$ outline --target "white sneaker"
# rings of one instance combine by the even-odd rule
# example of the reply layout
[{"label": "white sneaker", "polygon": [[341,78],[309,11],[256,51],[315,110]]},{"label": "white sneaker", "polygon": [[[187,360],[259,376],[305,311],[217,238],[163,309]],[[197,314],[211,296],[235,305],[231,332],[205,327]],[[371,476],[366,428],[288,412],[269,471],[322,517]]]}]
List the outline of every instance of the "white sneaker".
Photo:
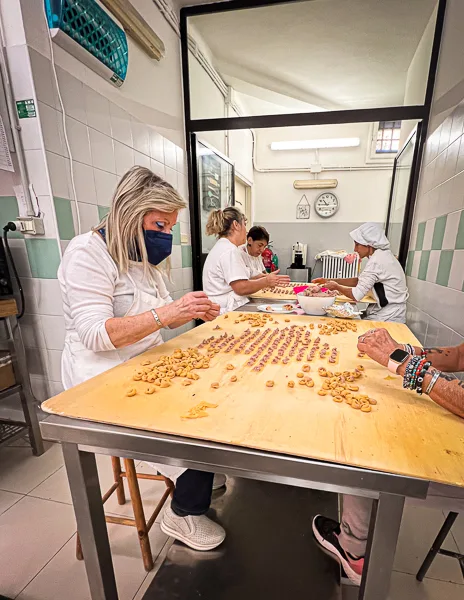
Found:
[{"label": "white sneaker", "polygon": [[225,487],[227,479],[227,477],[223,474],[215,474],[214,477],[212,491],[217,490],[223,487]]},{"label": "white sneaker", "polygon": [[181,517],[175,514],[168,505],[163,514],[163,518],[160,526],[162,531],[167,535],[182,542],[193,549],[201,551],[206,551],[214,549],[224,541],[226,534],[224,528],[204,515],[196,516],[190,515],[186,517]]}]

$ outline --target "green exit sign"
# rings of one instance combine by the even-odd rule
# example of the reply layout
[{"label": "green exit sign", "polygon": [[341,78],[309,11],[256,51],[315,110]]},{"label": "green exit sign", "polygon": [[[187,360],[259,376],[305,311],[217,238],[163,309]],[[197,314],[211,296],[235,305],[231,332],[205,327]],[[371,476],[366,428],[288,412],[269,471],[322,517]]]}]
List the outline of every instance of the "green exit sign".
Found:
[{"label": "green exit sign", "polygon": [[37,116],[36,111],[35,103],[33,99],[29,99],[25,100],[17,101],[16,102],[17,111],[19,119],[29,118],[33,118]]}]

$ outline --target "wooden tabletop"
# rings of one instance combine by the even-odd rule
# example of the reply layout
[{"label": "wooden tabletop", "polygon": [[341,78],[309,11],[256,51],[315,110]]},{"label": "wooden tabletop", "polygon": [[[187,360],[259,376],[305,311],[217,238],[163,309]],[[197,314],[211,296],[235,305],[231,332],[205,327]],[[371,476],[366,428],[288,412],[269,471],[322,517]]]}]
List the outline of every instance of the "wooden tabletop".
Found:
[{"label": "wooden tabletop", "polygon": [[[47,401],[42,406],[45,411],[65,416],[190,437],[385,471],[464,487],[464,421],[441,408],[429,399],[403,390],[401,378],[390,376],[387,370],[369,359],[357,357],[357,336],[375,326],[385,326],[397,341],[418,344],[417,340],[404,324],[356,321],[357,331],[321,336],[321,342],[340,349],[338,363],[334,366],[319,357],[309,364],[315,388],[298,385],[297,375],[307,361],[299,362],[293,356],[288,364],[267,364],[261,373],[245,365],[251,355],[220,352],[212,358],[210,368],[196,371],[201,377],[190,386],[182,386],[183,379],[176,377],[166,389],[156,388],[154,395],[145,395],[145,382],[133,380],[134,371],[144,359],[155,361],[179,348],[185,349],[199,344],[206,338],[227,334],[239,337],[250,325],[246,322],[236,323],[238,313],[230,313],[191,331]],[[358,364],[364,367],[362,379],[356,380],[361,392],[378,401],[367,414],[317,393],[325,380],[316,373],[319,366],[339,372],[354,369]],[[294,325],[311,331],[313,341],[319,332],[318,323],[328,323],[328,318],[293,316],[275,316],[277,322],[267,326],[281,329]],[[218,404],[217,408],[208,408],[208,417],[189,420],[181,417],[201,401]],[[126,393],[131,386],[136,388],[136,396],[128,397]],[[290,379],[297,382],[293,390],[286,385]],[[218,389],[211,389],[212,382],[219,383]],[[271,379],[274,387],[265,386]],[[226,370],[229,363],[235,369]],[[238,381],[230,382],[233,375]]]},{"label": "wooden tabletop", "polygon": [[[284,302],[295,302],[297,299],[292,287],[276,287],[272,292],[265,288],[249,296],[254,299],[259,299],[264,301],[269,300],[276,300]],[[376,304],[376,301],[372,294],[367,294],[360,302],[372,304]],[[344,302],[355,303],[355,301],[343,295],[339,295],[336,299],[337,302]],[[292,286],[303,286],[303,283],[293,283]]]},{"label": "wooden tabletop", "polygon": [[9,298],[0,300],[0,318],[4,318],[10,316],[17,315],[18,311],[16,302],[14,298]]}]

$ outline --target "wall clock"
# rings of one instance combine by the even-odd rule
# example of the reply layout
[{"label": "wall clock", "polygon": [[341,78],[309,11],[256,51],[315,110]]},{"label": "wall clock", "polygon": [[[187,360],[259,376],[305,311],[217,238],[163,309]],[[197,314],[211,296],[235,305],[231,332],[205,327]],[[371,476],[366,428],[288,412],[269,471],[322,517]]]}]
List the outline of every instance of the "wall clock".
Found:
[{"label": "wall clock", "polygon": [[329,218],[335,215],[339,208],[339,202],[338,197],[334,194],[330,192],[324,192],[317,197],[314,207],[317,214],[322,218]]}]

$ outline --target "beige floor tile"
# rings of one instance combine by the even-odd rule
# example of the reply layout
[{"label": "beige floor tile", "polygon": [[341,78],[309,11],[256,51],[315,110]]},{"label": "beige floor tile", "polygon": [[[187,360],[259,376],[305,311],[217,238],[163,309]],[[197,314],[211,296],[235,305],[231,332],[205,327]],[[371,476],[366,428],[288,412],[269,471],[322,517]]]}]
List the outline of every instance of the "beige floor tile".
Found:
[{"label": "beige floor tile", "polygon": [[25,497],[21,494],[14,493],[0,490],[0,515],[7,510],[22,498]]},{"label": "beige floor tile", "polygon": [[[457,544],[460,553],[464,554],[464,513],[460,513],[452,528],[451,532]],[[445,516],[448,513],[444,513]]]},{"label": "beige floor tile", "polygon": [[60,444],[52,444],[46,443],[46,452],[42,455],[38,457],[33,455],[30,448],[24,447],[5,447],[0,450],[0,489],[12,492],[27,494],[60,468],[63,464],[62,452]]},{"label": "beige floor tile", "polygon": [[[403,518],[395,560],[394,570],[415,575],[420,567],[443,523],[444,519],[442,511],[420,507],[406,507]],[[462,575],[457,561],[441,556],[437,556],[427,574],[428,578],[458,583],[462,583]],[[445,541],[444,548],[454,551],[458,548],[450,534]]]},{"label": "beige floor tile", "polygon": [[462,600],[464,596],[464,586],[456,584],[426,578],[423,582],[418,582],[415,578],[415,576],[402,573],[394,572],[392,576],[392,580],[389,597],[389,600]]},{"label": "beige floor tile", "polygon": [[[30,492],[31,496],[72,504],[72,500],[67,478],[66,469],[62,467],[38,486]],[[139,479],[139,485],[146,517],[149,518],[158,503],[166,488],[164,482]],[[108,513],[121,516],[133,517],[133,512],[127,482],[124,480],[126,495],[126,504],[122,505],[118,504],[116,492],[115,492],[105,504],[105,511]],[[113,478],[110,457],[102,455],[97,455],[97,464],[99,472],[100,484],[104,494],[112,484]],[[141,462],[136,470],[142,473],[155,474],[155,471]],[[162,515],[158,515],[158,523]]]},{"label": "beige floor tile", "polygon": [[[75,559],[75,537],[73,537],[34,579],[20,595],[17,600],[90,600],[90,596],[84,563]],[[137,592],[147,575],[143,565],[137,535],[134,528],[118,525],[109,525],[108,527],[119,596],[120,600],[131,600]],[[168,539],[161,531],[156,523],[150,533],[150,541],[154,557],[158,556]]]},{"label": "beige floor tile", "polygon": [[0,593],[8,597],[15,598],[21,591],[54,556],[71,537],[76,529],[73,508],[66,505],[26,496],[0,516],[0,563],[1,567],[0,588]]}]

